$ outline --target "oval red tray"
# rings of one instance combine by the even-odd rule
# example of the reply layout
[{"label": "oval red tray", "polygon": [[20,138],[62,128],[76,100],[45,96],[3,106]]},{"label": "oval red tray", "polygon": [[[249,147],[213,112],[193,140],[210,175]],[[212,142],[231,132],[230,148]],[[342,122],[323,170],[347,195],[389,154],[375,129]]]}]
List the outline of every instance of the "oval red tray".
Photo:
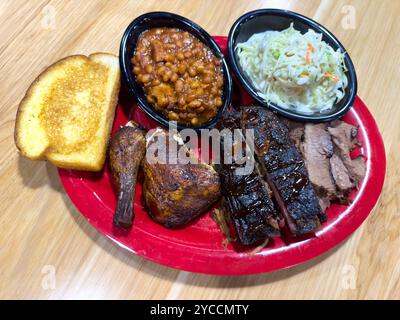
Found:
[{"label": "oval red tray", "polygon": [[[210,212],[204,214],[198,219],[184,228],[177,230],[166,229],[149,218],[143,207],[141,200],[141,177],[139,176],[134,205],[136,214],[133,228],[127,232],[113,227],[112,220],[116,204],[116,197],[111,183],[109,170],[107,164],[102,172],[96,173],[59,169],[59,174],[66,192],[79,211],[88,222],[100,232],[125,248],[140,256],[170,267],[193,272],[224,275],[252,274],[272,271],[293,266],[313,258],[334,247],[354,232],[368,216],[379,198],[383,186],[386,166],[384,145],[375,121],[363,102],[357,97],[353,107],[342,119],[347,122],[359,126],[358,139],[363,143],[363,147],[356,149],[354,155],[362,154],[366,160],[366,175],[359,187],[349,195],[354,200],[350,206],[333,205],[327,209],[328,220],[314,237],[285,241],[279,238],[273,239],[266,248],[255,254],[250,251],[239,252],[230,245],[224,246],[224,238],[211,216]],[[121,94],[119,105],[117,109],[113,133],[121,125],[125,124],[129,117],[149,129],[156,126],[126,95]],[[236,85],[234,103],[248,103],[252,100]],[[226,52],[226,37],[214,37],[222,49]]]}]

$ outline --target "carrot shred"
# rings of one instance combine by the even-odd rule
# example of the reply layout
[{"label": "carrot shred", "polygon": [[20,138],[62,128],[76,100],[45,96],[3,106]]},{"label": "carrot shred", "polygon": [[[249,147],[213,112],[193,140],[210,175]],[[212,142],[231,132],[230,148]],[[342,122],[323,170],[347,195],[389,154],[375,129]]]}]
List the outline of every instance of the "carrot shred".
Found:
[{"label": "carrot shred", "polygon": [[308,46],[306,54],[306,63],[309,64],[311,63],[311,52],[312,54],[315,50],[311,43],[308,43]]},{"label": "carrot shred", "polygon": [[337,76],[327,73],[323,75],[325,76],[323,77],[331,79],[336,82],[336,81],[340,80],[336,77]]}]

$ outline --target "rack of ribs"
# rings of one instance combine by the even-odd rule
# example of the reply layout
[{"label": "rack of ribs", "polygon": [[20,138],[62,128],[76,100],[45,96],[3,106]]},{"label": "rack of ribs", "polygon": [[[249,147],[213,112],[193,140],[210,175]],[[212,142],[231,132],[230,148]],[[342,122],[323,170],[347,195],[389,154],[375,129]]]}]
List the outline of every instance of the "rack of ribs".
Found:
[{"label": "rack of ribs", "polygon": [[[236,170],[244,166],[234,161],[226,162],[227,154],[235,153],[232,136],[234,128],[240,131],[240,113],[231,112],[226,114],[217,124],[217,128],[225,132],[230,131],[231,135],[221,135],[220,146],[220,163],[214,165],[220,176],[221,184],[221,192],[223,196],[223,208],[227,217],[227,221],[230,221],[233,226],[233,230],[240,243],[244,245],[253,245],[267,241],[270,237],[276,237],[280,235],[279,227],[280,217],[271,198],[270,191],[268,186],[257,171],[257,165],[249,174],[238,174]],[[241,144],[241,151],[245,152],[246,144],[244,136],[240,140],[234,142]],[[226,145],[232,145],[231,151],[226,149]],[[225,141],[228,139],[232,141]]]},{"label": "rack of ribs", "polygon": [[250,106],[241,108],[241,125],[242,129],[254,129],[254,151],[261,168],[262,173],[272,190],[273,194],[288,227],[290,232],[295,235],[300,235],[314,232],[327,218],[320,207],[318,198],[309,179],[309,176],[304,161],[299,151],[290,137],[288,128],[274,113],[265,108],[258,106]]}]

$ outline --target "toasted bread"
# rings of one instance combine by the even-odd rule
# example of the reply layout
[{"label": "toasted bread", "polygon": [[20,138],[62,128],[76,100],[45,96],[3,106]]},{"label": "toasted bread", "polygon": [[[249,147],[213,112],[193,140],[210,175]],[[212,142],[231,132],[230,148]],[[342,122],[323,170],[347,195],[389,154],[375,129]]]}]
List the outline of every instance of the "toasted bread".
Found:
[{"label": "toasted bread", "polygon": [[15,142],[22,155],[33,160],[48,160],[58,167],[94,171],[102,170],[106,156],[106,150],[112,125],[120,87],[120,73],[118,57],[103,53],[95,53],[88,57],[80,55],[72,56],[62,59],[45,70],[31,85],[19,106],[16,119],[15,132]]}]

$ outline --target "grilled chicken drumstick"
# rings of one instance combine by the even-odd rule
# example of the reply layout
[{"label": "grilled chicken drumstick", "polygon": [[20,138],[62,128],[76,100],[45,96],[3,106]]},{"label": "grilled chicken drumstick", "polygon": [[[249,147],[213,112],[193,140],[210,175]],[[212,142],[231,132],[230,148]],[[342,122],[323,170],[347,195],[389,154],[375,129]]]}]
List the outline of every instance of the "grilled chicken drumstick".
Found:
[{"label": "grilled chicken drumstick", "polygon": [[110,165],[113,179],[118,191],[118,199],[117,206],[114,217],[114,225],[123,228],[128,228],[132,226],[134,216],[133,205],[135,190],[137,175],[141,162],[145,154],[146,146],[145,132],[135,123],[131,121],[125,126],[120,128],[111,140],[110,151]]}]

